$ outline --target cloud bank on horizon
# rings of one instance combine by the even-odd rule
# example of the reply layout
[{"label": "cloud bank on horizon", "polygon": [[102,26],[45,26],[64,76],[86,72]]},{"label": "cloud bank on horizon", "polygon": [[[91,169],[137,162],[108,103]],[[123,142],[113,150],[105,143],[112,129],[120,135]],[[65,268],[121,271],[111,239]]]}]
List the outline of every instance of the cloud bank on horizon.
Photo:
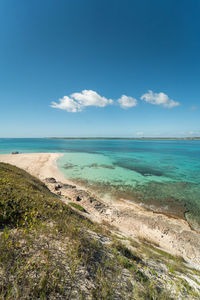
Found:
[{"label": "cloud bank on horizon", "polygon": [[[100,95],[96,92],[92,90],[84,90],[79,93],[73,93],[69,96],[65,96],[59,99],[58,102],[53,101],[51,104],[51,107],[75,113],[76,112],[81,112],[86,107],[92,106],[95,107],[103,107],[114,104],[118,104],[122,109],[128,109],[134,107],[138,105],[137,99],[127,95],[123,95],[116,101],[112,99],[109,99],[105,97]],[[158,105],[162,106],[166,108],[172,108],[180,105],[180,103],[169,98],[166,94],[162,92],[158,93],[154,93],[154,92],[150,90],[146,93],[140,97],[141,100],[154,105]]]}]

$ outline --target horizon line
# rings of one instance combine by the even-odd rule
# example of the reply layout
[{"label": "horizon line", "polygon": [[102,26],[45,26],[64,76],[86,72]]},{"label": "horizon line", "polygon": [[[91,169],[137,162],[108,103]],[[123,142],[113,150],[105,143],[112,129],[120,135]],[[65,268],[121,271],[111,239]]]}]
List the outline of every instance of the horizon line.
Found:
[{"label": "horizon line", "polygon": [[21,139],[19,138],[24,139],[138,139],[136,140],[145,139],[200,139],[200,136],[195,136],[187,137],[189,136],[177,137],[147,137],[143,136],[145,137],[0,137],[0,139]]}]

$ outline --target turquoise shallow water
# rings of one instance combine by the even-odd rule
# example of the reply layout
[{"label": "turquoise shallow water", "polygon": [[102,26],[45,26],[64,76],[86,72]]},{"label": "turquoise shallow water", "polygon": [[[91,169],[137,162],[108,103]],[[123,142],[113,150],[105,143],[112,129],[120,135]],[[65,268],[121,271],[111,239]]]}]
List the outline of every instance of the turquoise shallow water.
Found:
[{"label": "turquoise shallow water", "polygon": [[200,141],[188,140],[72,140],[28,139],[0,139],[0,153],[10,153],[11,151],[30,152],[59,152],[64,154],[57,162],[59,168],[67,177],[88,187],[96,190],[101,196],[126,199],[130,201],[135,201],[155,210],[166,212],[180,216],[186,216],[189,223],[197,229],[200,229]]}]

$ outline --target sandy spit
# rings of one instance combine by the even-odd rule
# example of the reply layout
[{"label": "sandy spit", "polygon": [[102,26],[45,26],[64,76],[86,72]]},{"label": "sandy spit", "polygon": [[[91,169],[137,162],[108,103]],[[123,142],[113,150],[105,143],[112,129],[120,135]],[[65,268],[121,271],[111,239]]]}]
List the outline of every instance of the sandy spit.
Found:
[{"label": "sandy spit", "polygon": [[43,181],[45,178],[50,177],[54,177],[58,180],[62,181],[66,181],[66,180],[62,174],[58,169],[56,164],[56,160],[60,157],[62,156],[62,154],[56,153],[26,153],[24,154],[4,154],[0,155],[0,162],[3,162],[11,164],[23,169],[32,175],[38,178]]}]

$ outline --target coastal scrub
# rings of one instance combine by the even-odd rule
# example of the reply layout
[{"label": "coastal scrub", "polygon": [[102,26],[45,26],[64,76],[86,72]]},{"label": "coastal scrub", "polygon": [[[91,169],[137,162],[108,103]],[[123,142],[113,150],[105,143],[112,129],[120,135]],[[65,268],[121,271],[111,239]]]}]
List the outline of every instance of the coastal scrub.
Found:
[{"label": "coastal scrub", "polygon": [[[112,227],[107,227],[105,223],[101,225],[94,223],[78,212],[85,210],[79,205],[74,203],[69,206],[62,202],[58,195],[53,194],[42,182],[21,169],[4,163],[0,163],[0,299],[104,299],[175,299],[179,298],[198,299],[199,295],[198,289],[188,283],[188,277],[181,277],[181,269],[172,268],[172,256],[168,256],[171,264],[169,270],[165,271],[161,270],[157,256],[150,259],[145,259],[145,253],[140,253],[143,248],[153,250],[142,242],[131,246],[131,240],[128,246],[123,243],[130,241],[119,239],[112,231]],[[199,272],[190,270],[190,276],[198,282]],[[162,252],[156,252],[163,265]],[[186,276],[186,271],[189,272],[185,266],[184,271]]]}]

